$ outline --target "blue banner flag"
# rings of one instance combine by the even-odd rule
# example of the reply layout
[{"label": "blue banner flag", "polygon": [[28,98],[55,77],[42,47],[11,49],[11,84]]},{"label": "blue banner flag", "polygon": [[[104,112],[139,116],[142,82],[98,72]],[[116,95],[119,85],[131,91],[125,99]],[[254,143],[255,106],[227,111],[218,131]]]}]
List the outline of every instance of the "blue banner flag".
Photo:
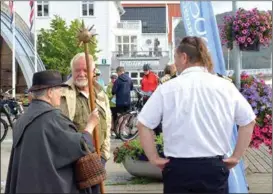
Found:
[{"label": "blue banner flag", "polygon": [[[180,1],[182,18],[187,36],[195,36],[202,37],[205,41],[213,60],[214,66],[214,71],[219,74],[226,75],[225,64],[223,54],[217,23],[214,14],[211,2],[209,1]],[[237,166],[230,170],[229,180],[229,193],[248,193],[246,178],[245,177],[244,166],[242,160]],[[233,136],[231,140],[230,147],[230,151],[227,156],[231,155],[235,147],[237,139],[238,134],[236,124],[233,129]]]}]

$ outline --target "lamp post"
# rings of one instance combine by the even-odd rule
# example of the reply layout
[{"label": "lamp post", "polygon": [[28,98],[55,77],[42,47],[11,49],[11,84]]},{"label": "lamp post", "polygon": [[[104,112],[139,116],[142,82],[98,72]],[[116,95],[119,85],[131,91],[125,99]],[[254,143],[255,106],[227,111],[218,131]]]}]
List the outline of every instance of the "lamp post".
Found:
[{"label": "lamp post", "polygon": [[[235,80],[235,84],[238,89],[240,89],[241,83],[240,77],[241,67],[241,56],[239,48],[239,46],[235,45],[234,45],[232,50],[232,54],[231,52],[233,59],[234,70]],[[237,9],[237,3],[236,1],[232,1],[232,8],[233,14],[235,14]]]}]

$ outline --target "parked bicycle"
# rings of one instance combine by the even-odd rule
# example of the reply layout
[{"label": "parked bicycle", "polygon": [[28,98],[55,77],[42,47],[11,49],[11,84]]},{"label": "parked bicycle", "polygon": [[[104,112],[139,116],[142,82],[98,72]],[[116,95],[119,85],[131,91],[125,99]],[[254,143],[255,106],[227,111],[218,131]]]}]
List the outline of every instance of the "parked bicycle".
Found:
[{"label": "parked bicycle", "polygon": [[[5,92],[0,91],[0,116],[1,114],[0,123],[1,127],[0,142],[2,142],[5,138],[8,132],[9,127],[13,128],[13,126],[14,122],[18,119],[20,115],[24,113],[24,110],[21,102],[19,102],[14,98],[12,98],[10,92],[13,90],[11,89],[10,89]],[[7,121],[3,118],[7,117]]]},{"label": "parked bicycle", "polygon": [[136,101],[133,101],[131,110],[121,115],[122,117],[123,118],[119,127],[119,136],[122,141],[127,141],[135,139],[138,135],[138,130],[136,126],[137,124],[137,116],[141,110],[144,105],[145,101],[150,97],[152,93],[150,93],[144,92],[139,89],[135,88],[137,89],[134,89],[136,97]]}]

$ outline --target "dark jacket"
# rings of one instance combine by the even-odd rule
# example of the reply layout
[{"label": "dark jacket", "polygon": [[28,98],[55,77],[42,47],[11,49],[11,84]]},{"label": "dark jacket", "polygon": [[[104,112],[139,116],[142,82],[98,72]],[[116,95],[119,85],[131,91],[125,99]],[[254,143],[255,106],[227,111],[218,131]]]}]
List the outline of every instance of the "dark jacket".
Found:
[{"label": "dark jacket", "polygon": [[131,95],[130,93],[132,89],[133,91],[133,83],[131,79],[128,75],[124,73],[125,74],[121,74],[115,82],[113,87],[112,90],[112,94],[115,95],[116,95],[116,105],[117,107],[126,106],[130,106],[131,102]]},{"label": "dark jacket", "polygon": [[13,144],[10,158],[5,193],[79,193],[78,189],[77,189],[73,171],[74,171],[73,164],[80,158],[87,154],[82,145],[86,134],[84,133],[77,133],[74,125],[69,119],[61,114],[60,110],[54,108],[49,104],[43,101],[37,100],[33,100],[25,114],[20,117],[16,123],[13,132]]}]

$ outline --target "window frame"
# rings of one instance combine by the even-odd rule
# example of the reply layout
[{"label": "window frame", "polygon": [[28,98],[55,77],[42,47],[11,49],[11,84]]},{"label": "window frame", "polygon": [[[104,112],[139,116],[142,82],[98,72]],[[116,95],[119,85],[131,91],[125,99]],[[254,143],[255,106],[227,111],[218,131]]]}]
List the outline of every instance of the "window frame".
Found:
[{"label": "window frame", "polygon": [[[128,57],[131,57],[133,53],[134,52],[137,52],[137,49],[135,51],[132,50],[132,46],[136,46],[136,48],[138,48],[138,36],[136,35],[120,35],[116,36],[115,44],[116,48],[116,52],[118,52],[118,54],[123,54],[121,55],[127,56],[126,54],[128,53],[124,53],[124,45],[128,45],[129,49]],[[127,37],[129,38],[129,42],[124,43],[123,39],[125,38],[123,37]],[[136,37],[136,41],[134,42],[132,42],[132,37]],[[120,45],[121,47],[121,53],[118,48]],[[121,42],[118,41],[119,37],[121,37]]]},{"label": "window frame", "polygon": [[[93,0],[88,0],[84,1],[81,1],[81,5],[80,10],[81,12],[80,13],[81,17],[87,18],[90,17],[95,17],[95,1]],[[83,5],[86,4],[87,8],[87,15],[83,15]],[[93,15],[88,15],[90,14],[89,9],[90,4],[94,5],[93,6]]]},{"label": "window frame", "polygon": [[[49,11],[50,9],[49,0],[37,0],[36,7],[36,11],[37,9],[36,13],[36,17],[39,18],[46,18],[50,17],[50,11]],[[42,7],[42,12],[41,10],[42,15],[40,15],[42,16],[38,15],[38,6],[41,5]],[[46,17],[45,14],[44,6],[47,5],[48,7],[48,14]]]}]

